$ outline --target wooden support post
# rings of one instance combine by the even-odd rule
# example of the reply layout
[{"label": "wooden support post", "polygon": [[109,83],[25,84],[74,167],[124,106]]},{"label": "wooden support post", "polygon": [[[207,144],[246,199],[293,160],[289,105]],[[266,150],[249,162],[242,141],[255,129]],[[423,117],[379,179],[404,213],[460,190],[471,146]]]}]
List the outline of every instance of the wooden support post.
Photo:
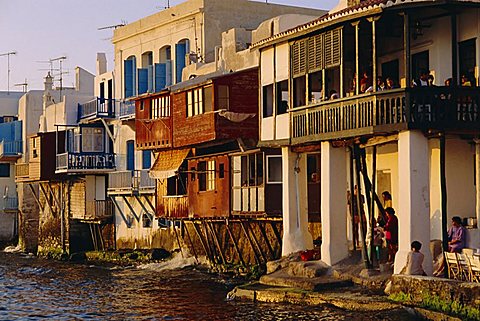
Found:
[{"label": "wooden support post", "polygon": [[[51,186],[49,181],[47,184],[46,182],[48,192],[51,194],[54,201],[56,205],[60,210],[61,207],[60,202],[56,196],[54,192],[52,187]],[[60,191],[62,187],[60,185]],[[61,182],[60,184],[62,184]],[[60,192],[61,194],[61,191]]]},{"label": "wooden support post", "polygon": [[377,90],[377,63],[376,42],[376,21],[380,18],[377,16],[375,17],[368,18],[368,21],[371,22],[372,26],[372,81],[373,91],[376,92]]},{"label": "wooden support post", "polygon": [[356,225],[354,215],[354,211],[353,207],[354,203],[354,157],[354,151],[353,147],[349,147],[350,153],[350,170],[349,168],[350,176],[350,200],[349,198],[350,205],[350,209],[349,207],[351,217],[352,227],[353,250],[356,251],[356,246],[357,238],[355,234]]},{"label": "wooden support post", "polygon": [[281,253],[282,249],[282,239],[280,234],[275,224],[277,223],[275,221],[271,221],[269,222],[276,237],[277,241],[279,245],[279,253]]},{"label": "wooden support post", "polygon": [[[411,61],[410,38],[410,18],[408,13],[404,11],[403,15],[404,19],[404,31],[403,35],[404,39],[404,61],[405,83],[406,81],[405,87],[407,88],[411,86],[411,79],[412,81],[411,74],[412,70],[411,69]],[[407,121],[410,121],[409,113],[408,115],[407,113]],[[407,112],[408,114],[409,112],[409,108],[407,108]]]},{"label": "wooden support post", "polygon": [[144,197],[147,203],[150,207],[155,215],[156,212],[156,208],[155,207],[149,199],[148,196],[144,195]]},{"label": "wooden support post", "polygon": [[377,147],[373,145],[373,151],[372,156],[373,160],[372,165],[372,186],[371,190],[372,192],[370,208],[371,208],[371,221],[370,219],[371,227],[371,242],[370,251],[372,259],[372,266],[374,261],[374,259],[373,261],[375,250],[374,241],[375,235],[374,231],[375,231],[376,220],[375,219],[375,196],[374,198],[376,187],[376,183],[377,151]]},{"label": "wooden support post", "polygon": [[185,258],[182,247],[175,224],[175,221],[173,221],[173,230],[179,247],[181,254],[182,258]]},{"label": "wooden support post", "polygon": [[130,211],[137,221],[138,222],[140,222],[140,217],[138,217],[135,211],[131,205],[128,201],[126,197],[127,196],[122,195],[122,197],[124,201],[125,205],[126,204]]},{"label": "wooden support post", "polygon": [[154,215],[150,215],[152,214],[149,212],[148,211],[144,204],[137,195],[134,195],[135,198],[141,206],[144,211],[149,217],[152,222],[154,218]]},{"label": "wooden support post", "polygon": [[205,254],[211,263],[212,262],[214,265],[215,263],[204,240],[202,236],[198,226],[197,225],[194,221],[192,221],[192,225],[198,237],[205,252]]},{"label": "wooden support post", "polygon": [[198,258],[197,251],[196,253],[195,247],[193,243],[189,232],[188,229],[187,225],[185,223],[185,230],[189,243],[191,246],[194,257],[197,264],[199,263]]},{"label": "wooden support post", "polygon": [[360,77],[359,72],[360,74],[359,65],[359,27],[360,21],[356,21],[352,23],[352,27],[353,25],[355,29],[355,71],[356,69],[355,78],[355,95],[359,95],[360,91],[360,86],[359,81],[360,83]]},{"label": "wooden support post", "polygon": [[248,235],[248,231],[245,228],[242,221],[240,219],[240,225],[245,235],[252,250],[254,254],[256,260],[259,265],[262,263],[255,249],[249,234]]},{"label": "wooden support post", "polygon": [[116,201],[115,196],[110,196],[110,198],[112,201],[112,202],[118,210],[123,220],[129,229],[131,227],[131,223],[130,222],[126,217],[119,205]]},{"label": "wooden support post", "polygon": [[[371,241],[370,246],[373,247],[373,219],[374,221],[373,215],[373,211],[371,206],[373,202],[373,198],[371,196],[373,193],[372,189],[372,185],[368,181],[368,173],[366,159],[366,149],[361,149],[361,162],[362,174],[364,182],[365,190],[365,194],[367,201],[367,206],[370,217],[367,223],[369,222],[371,223],[367,225],[372,228],[370,238],[371,236]],[[373,253],[371,250],[369,258],[371,264],[373,265]],[[365,225],[365,227],[365,233],[367,230]],[[361,223],[363,224],[363,220]],[[366,237],[365,240],[366,243]]]},{"label": "wooden support post", "polygon": [[363,222],[363,216],[362,212],[363,208],[363,204],[361,203],[360,170],[361,172],[360,157],[360,152],[358,146],[354,146],[355,151],[356,169],[356,173],[357,193],[356,198],[357,212],[359,216],[360,226],[362,245],[362,257],[364,261],[366,268],[371,268],[370,263],[367,255],[365,226]]},{"label": "wooden support post", "polygon": [[27,183],[27,184],[29,187],[36,202],[39,207],[39,208],[43,213],[44,209],[43,207],[42,207],[40,202],[39,199],[35,193],[35,189],[34,191],[32,184],[31,183]]},{"label": "wooden support post", "polygon": [[229,235],[234,245],[234,248],[238,256],[240,261],[243,266],[246,266],[242,256],[236,240],[234,237],[233,233],[230,228],[229,225],[228,218],[226,221],[226,228]]},{"label": "wooden support post", "polygon": [[214,259],[214,264],[220,263],[219,262],[218,258],[215,248],[211,246],[210,238],[208,234],[208,228],[207,228],[205,220],[200,221],[202,222],[203,229],[205,233],[205,240],[208,248],[211,254],[213,261]]},{"label": "wooden support post", "polygon": [[441,194],[441,211],[442,233],[442,242],[444,251],[448,250],[448,226],[447,203],[447,196],[446,173],[446,144],[445,135],[441,133],[440,140],[440,172]]},{"label": "wooden support post", "polygon": [[213,236],[214,242],[219,251],[220,257],[222,261],[223,264],[226,264],[227,262],[224,255],[223,250],[219,241],[217,234],[213,225],[213,222],[209,221],[206,221],[206,225],[210,230],[211,235]]},{"label": "wooden support post", "polygon": [[272,247],[268,238],[268,235],[266,234],[266,230],[263,222],[257,220],[259,228],[267,246],[267,248],[271,256],[272,261],[273,260],[276,259],[274,251]]},{"label": "wooden support post", "polygon": [[42,184],[43,183],[39,183],[39,189],[40,191],[43,195],[45,199],[45,202],[48,206],[51,212],[53,217],[56,217],[56,213],[53,209],[53,208],[48,199],[48,197],[46,192]]},{"label": "wooden support post", "polygon": [[251,233],[252,231],[251,235],[254,242],[262,258],[266,263],[268,261],[262,249],[254,232],[251,228],[251,226],[249,220],[246,220],[244,223],[246,227],[247,233],[250,229]]}]

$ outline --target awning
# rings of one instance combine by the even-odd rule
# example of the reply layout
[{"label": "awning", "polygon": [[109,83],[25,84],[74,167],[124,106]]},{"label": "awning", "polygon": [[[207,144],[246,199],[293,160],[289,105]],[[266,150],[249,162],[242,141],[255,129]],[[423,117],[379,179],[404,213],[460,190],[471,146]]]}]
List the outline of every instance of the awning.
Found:
[{"label": "awning", "polygon": [[165,179],[174,176],[178,170],[182,163],[189,153],[190,149],[183,149],[181,150],[177,150],[163,151],[158,153],[155,162],[151,168],[149,174],[151,178],[158,179]]}]

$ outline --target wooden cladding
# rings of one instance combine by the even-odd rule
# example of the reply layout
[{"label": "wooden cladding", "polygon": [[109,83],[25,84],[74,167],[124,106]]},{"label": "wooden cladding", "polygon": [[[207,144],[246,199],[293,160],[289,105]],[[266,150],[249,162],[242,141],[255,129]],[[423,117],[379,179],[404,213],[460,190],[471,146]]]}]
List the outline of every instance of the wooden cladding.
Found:
[{"label": "wooden cladding", "polygon": [[312,72],[328,68],[339,66],[341,62],[342,46],[342,29],[338,28],[297,41],[291,44],[291,64],[292,76],[295,77],[301,76],[308,72]]}]

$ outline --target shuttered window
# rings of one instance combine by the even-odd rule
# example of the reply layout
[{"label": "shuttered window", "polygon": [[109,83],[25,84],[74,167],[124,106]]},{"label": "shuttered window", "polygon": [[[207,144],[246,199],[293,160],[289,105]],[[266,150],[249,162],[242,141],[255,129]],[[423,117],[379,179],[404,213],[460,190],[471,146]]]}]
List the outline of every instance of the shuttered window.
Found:
[{"label": "shuttered window", "polygon": [[325,33],[324,39],[325,59],[325,68],[329,68],[339,66],[341,62],[341,29],[336,29]]},{"label": "shuttered window", "polygon": [[308,41],[308,68],[309,72],[320,70],[324,68],[324,62],[323,39],[323,35],[319,34],[309,38]]},{"label": "shuttered window", "polygon": [[291,70],[292,68],[293,77],[301,76],[305,74],[307,69],[307,58],[306,54],[307,48],[307,41],[305,40],[295,42],[291,46],[291,59],[292,65]]}]

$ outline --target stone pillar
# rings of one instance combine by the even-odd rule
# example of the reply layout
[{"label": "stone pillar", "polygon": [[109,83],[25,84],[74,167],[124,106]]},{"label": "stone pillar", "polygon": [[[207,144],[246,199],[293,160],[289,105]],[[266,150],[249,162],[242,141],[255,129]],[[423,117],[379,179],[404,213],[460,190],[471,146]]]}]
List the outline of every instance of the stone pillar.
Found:
[{"label": "stone pillar", "polygon": [[303,155],[291,152],[289,147],[282,147],[282,163],[283,219],[283,234],[282,257],[301,250],[313,249],[313,239],[308,230],[308,207],[307,184],[307,177],[306,170],[307,168],[306,155]]},{"label": "stone pillar", "polygon": [[322,233],[321,260],[327,264],[332,265],[337,263],[348,256],[347,223],[347,178],[347,162],[345,148],[334,148],[330,142],[321,142],[321,211]]},{"label": "stone pillar", "polygon": [[399,222],[399,250],[396,255],[395,260],[394,273],[399,273],[405,265],[408,252],[411,250],[411,242],[415,240],[422,242],[421,252],[425,255],[423,266],[425,271],[428,275],[432,275],[432,256],[429,249],[430,235],[429,170],[429,158],[428,139],[419,131],[412,130],[399,133],[398,148],[399,195],[398,208],[396,212]]}]

